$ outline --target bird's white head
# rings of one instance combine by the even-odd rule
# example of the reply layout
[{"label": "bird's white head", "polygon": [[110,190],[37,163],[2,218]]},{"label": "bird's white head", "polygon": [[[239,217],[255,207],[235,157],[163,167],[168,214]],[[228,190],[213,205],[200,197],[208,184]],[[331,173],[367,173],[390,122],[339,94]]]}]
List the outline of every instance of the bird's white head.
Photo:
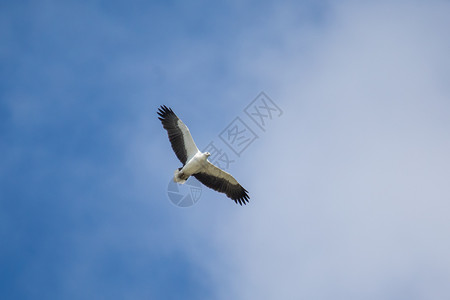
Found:
[{"label": "bird's white head", "polygon": [[204,154],[207,158],[208,157],[211,155],[210,152],[204,152]]}]

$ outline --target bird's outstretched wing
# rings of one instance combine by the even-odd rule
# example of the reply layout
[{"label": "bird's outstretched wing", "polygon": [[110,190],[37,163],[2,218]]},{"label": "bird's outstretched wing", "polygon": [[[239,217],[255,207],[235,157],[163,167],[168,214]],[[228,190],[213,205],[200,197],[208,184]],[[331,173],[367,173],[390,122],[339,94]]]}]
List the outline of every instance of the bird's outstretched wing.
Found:
[{"label": "bird's outstretched wing", "polygon": [[210,163],[211,162],[207,162],[207,166],[199,173],[193,174],[193,176],[206,186],[219,192],[224,193],[230,198],[241,205],[246,203],[249,199],[248,191],[243,188],[233,176]]},{"label": "bird's outstretched wing", "polygon": [[192,137],[188,128],[176,115],[172,110],[172,109],[165,106],[161,106],[157,112],[159,116],[158,118],[162,123],[163,127],[167,130],[169,139],[171,143],[172,148],[179,160],[184,164],[196,154],[199,150],[196,145]]}]

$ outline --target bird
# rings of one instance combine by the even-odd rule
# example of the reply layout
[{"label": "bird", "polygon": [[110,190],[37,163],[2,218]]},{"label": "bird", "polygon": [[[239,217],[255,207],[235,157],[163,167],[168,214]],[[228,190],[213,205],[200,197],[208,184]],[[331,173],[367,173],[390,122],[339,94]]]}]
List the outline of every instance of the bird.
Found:
[{"label": "bird", "polygon": [[197,147],[188,128],[174,112],[171,108],[162,104],[157,111],[158,117],[167,133],[171,146],[177,157],[183,165],[183,166],[175,170],[173,180],[178,183],[184,184],[191,175],[206,186],[218,192],[223,193],[228,197],[241,205],[248,203],[250,198],[246,189],[242,187],[236,179],[232,175],[209,162],[208,158],[211,154],[208,152],[201,152]]}]

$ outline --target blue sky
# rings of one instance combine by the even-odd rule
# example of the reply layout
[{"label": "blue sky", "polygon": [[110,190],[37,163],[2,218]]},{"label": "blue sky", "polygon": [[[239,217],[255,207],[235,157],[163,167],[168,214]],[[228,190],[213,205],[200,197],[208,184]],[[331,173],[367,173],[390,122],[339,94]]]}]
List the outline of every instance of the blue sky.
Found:
[{"label": "blue sky", "polygon": [[[450,92],[448,81],[450,72],[449,3],[445,1],[343,1],[335,4],[328,1],[273,2],[237,1],[212,3],[205,1],[47,1],[4,1],[0,6],[0,227],[0,291],[3,299],[65,298],[218,299],[448,299],[450,274],[449,202],[450,154]],[[168,201],[166,188],[175,168],[180,167],[155,112],[160,104],[171,106],[188,125],[199,147],[204,147],[220,133],[263,90],[285,111],[229,170],[250,191],[251,203],[245,207],[238,206],[224,196],[204,188],[200,202],[191,208],[177,208]]]}]

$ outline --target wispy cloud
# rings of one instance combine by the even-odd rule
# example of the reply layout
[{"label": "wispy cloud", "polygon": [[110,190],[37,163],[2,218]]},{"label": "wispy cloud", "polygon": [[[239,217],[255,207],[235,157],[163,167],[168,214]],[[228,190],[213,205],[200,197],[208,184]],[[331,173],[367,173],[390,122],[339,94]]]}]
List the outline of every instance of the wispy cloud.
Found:
[{"label": "wispy cloud", "polygon": [[[448,3],[333,3],[312,1],[271,3],[238,1],[225,4],[181,3],[64,2],[46,1],[38,5],[7,2],[0,11],[1,98],[0,109],[1,188],[0,273],[2,294],[14,298],[99,298],[186,298],[261,299],[302,297],[318,299],[355,298],[435,298],[448,296],[444,283],[449,282],[448,197],[449,110]],[[205,188],[201,203],[186,211],[173,207],[167,199],[166,185],[178,163],[154,112],[159,104],[171,105],[189,125],[199,146],[206,146],[262,89],[267,92],[285,112],[230,170],[250,190],[251,202],[246,208],[237,207],[225,197]]]},{"label": "wispy cloud", "polygon": [[[328,24],[322,27],[288,26],[280,33],[283,46],[267,47],[249,66],[259,66],[257,77],[274,90],[286,112],[276,129],[269,132],[257,148],[257,154],[243,163],[252,172],[249,178],[253,201],[246,213],[236,213],[234,221],[221,227],[219,236],[227,238],[221,242],[233,265],[233,276],[228,277],[228,289],[223,289],[223,297],[274,299],[308,298],[321,299],[396,299],[400,298],[443,299],[449,296],[446,283],[450,278],[450,260],[446,254],[450,249],[448,214],[450,190],[446,182],[450,175],[448,102],[449,90],[443,83],[443,77],[449,70],[447,49],[450,41],[445,29],[450,25],[445,15],[450,9],[447,3],[401,3],[358,4],[349,2],[332,6],[328,12]],[[290,46],[297,47],[298,52],[287,50]]]}]

